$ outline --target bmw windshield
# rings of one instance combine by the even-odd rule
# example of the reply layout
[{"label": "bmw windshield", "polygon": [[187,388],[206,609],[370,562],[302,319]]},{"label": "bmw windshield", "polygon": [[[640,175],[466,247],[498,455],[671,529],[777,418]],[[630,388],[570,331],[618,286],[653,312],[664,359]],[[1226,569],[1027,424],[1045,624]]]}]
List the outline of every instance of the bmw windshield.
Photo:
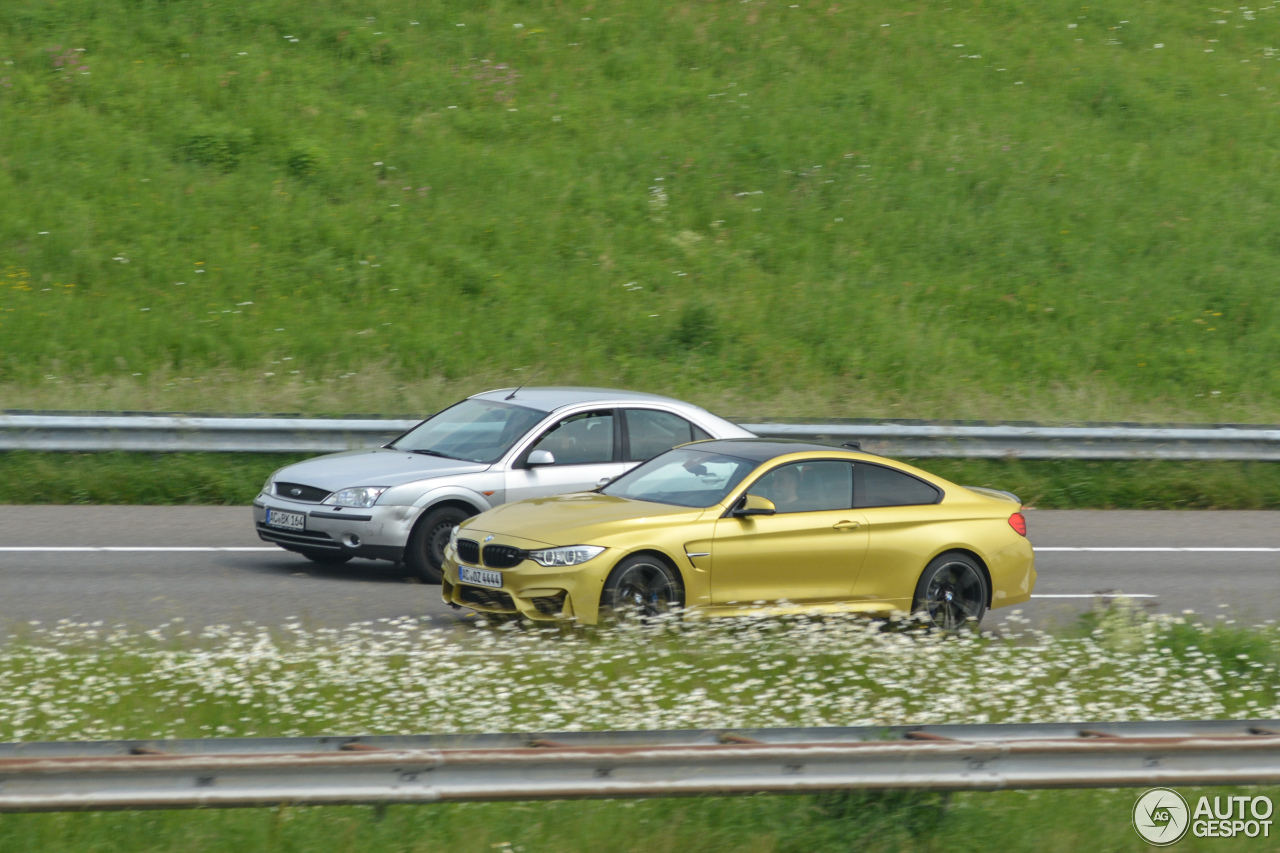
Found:
[{"label": "bmw windshield", "polygon": [[520,438],[545,417],[545,412],[497,401],[467,399],[434,415],[387,446],[392,449],[491,465],[501,458]]},{"label": "bmw windshield", "polygon": [[602,493],[611,496],[698,508],[710,507],[722,501],[758,463],[744,459],[690,448],[670,450],[639,466],[602,489]]}]

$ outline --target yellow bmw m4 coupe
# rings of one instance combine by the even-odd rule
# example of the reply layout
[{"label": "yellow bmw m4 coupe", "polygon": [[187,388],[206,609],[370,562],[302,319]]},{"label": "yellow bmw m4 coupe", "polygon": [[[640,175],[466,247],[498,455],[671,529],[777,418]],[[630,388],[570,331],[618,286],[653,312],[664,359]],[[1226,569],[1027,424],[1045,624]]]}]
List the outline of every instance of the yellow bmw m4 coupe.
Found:
[{"label": "yellow bmw m4 coupe", "polygon": [[995,490],[960,486],[905,464],[870,454],[823,445],[770,439],[728,439],[697,442],[669,450],[596,490],[504,504],[466,520],[455,528],[444,556],[443,600],[483,613],[594,624],[613,615],[653,616],[679,608],[688,615],[737,615],[749,612],[857,612],[878,615],[912,612],[945,631],[976,625],[988,609],[1028,602],[1035,584],[1034,556],[1017,496]]}]

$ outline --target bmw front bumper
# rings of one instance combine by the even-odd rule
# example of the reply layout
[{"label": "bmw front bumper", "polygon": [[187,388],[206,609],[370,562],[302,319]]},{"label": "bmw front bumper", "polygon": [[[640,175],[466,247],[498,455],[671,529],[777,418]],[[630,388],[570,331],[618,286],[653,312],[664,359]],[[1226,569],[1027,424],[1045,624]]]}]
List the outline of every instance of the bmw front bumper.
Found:
[{"label": "bmw front bumper", "polygon": [[[515,567],[497,570],[490,567],[463,562],[453,547],[447,547],[444,556],[441,590],[442,600],[447,604],[466,607],[479,612],[522,616],[535,621],[575,620],[585,624],[597,623],[601,591],[609,570],[623,554],[612,549],[585,563],[570,567],[543,567],[528,559]],[[503,582],[501,587],[485,587],[460,582],[459,570],[462,566],[500,573]],[[527,549],[531,547],[546,547],[545,543],[498,536],[496,543]],[[484,536],[484,532],[468,529],[467,534]]]}]

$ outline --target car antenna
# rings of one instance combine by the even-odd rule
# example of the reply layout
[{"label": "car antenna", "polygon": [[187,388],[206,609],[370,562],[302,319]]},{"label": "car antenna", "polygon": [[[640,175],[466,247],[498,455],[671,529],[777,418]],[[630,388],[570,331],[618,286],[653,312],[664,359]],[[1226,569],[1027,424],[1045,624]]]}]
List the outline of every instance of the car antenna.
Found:
[{"label": "car antenna", "polygon": [[509,395],[504,398],[504,400],[508,401],[515,398],[518,391],[523,389],[529,382],[539,374],[545,365],[540,366],[529,376],[514,390]]}]

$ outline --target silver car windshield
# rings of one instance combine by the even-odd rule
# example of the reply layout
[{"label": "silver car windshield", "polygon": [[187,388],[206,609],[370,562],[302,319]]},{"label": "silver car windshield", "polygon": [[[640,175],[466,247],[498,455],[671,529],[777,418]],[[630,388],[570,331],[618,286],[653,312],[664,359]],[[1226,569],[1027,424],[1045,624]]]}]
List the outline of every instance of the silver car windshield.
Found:
[{"label": "silver car windshield", "polygon": [[735,457],[692,449],[673,449],[652,459],[624,475],[603,489],[603,493],[611,496],[691,507],[705,508],[718,504],[759,463]]},{"label": "silver car windshield", "polygon": [[523,436],[546,416],[545,412],[501,402],[475,399],[467,399],[434,415],[389,445],[393,449],[486,464],[495,463]]}]

